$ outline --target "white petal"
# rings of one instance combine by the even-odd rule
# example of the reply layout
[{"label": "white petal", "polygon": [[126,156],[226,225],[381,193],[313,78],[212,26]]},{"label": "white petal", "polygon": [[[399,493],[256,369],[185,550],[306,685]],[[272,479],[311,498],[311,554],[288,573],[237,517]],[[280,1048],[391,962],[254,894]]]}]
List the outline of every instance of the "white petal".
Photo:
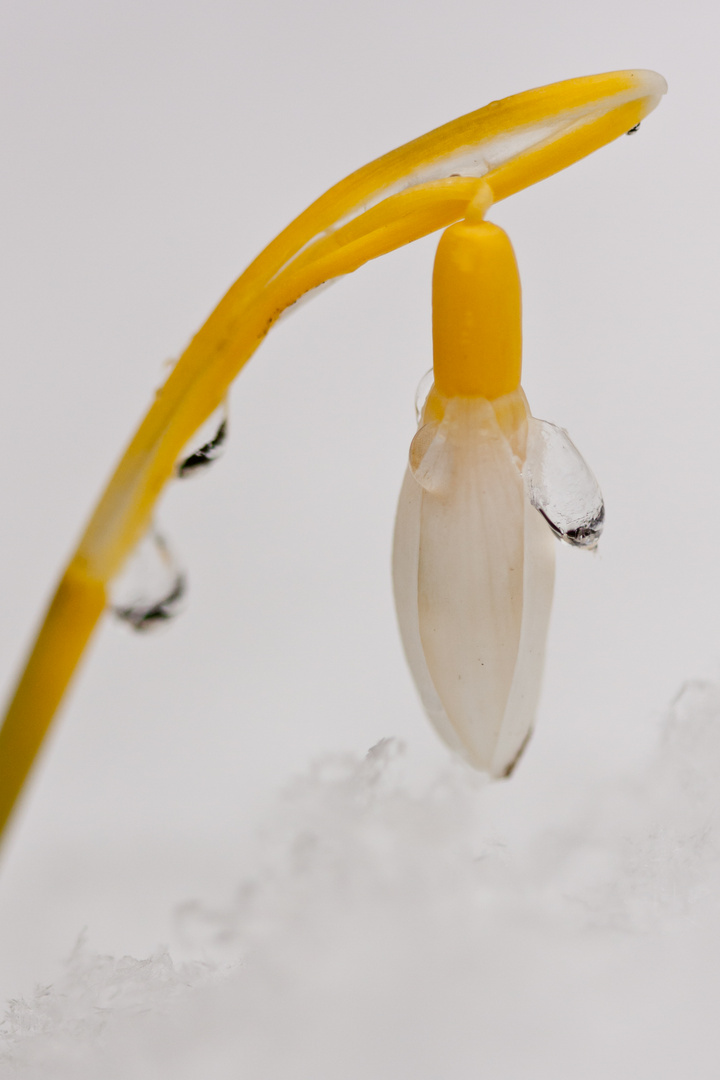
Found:
[{"label": "white petal", "polygon": [[459,754],[464,755],[462,743],[448,719],[428,671],[420,639],[418,609],[418,575],[420,520],[422,489],[407,468],[400,495],[396,519],[393,550],[393,575],[394,597],[403,647],[417,689],[426,712],[438,733],[448,746]]},{"label": "white petal", "polygon": [[552,604],[555,572],[555,540],[544,519],[526,498],[524,516],[523,613],[517,660],[512,685],[490,771],[494,775],[507,775],[513,768],[528,741],[533,728],[541,690],[545,657],[545,647]]}]

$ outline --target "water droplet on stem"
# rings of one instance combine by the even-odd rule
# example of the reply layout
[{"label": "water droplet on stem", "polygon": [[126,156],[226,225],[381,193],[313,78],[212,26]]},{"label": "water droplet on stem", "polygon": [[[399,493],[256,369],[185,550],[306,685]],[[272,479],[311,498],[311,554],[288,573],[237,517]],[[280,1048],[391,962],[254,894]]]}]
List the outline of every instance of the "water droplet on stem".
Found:
[{"label": "water droplet on stem", "polygon": [[177,466],[177,476],[182,479],[196,475],[203,471],[221,457],[224,451],[228,433],[228,410],[226,398],[197,431],[191,442],[184,450]]},{"label": "water droplet on stem", "polygon": [[112,584],[111,593],[111,605],[114,614],[137,631],[146,632],[168,622],[182,611],[187,590],[186,575],[180,570],[166,540],[152,527],[131,554],[122,572]]}]

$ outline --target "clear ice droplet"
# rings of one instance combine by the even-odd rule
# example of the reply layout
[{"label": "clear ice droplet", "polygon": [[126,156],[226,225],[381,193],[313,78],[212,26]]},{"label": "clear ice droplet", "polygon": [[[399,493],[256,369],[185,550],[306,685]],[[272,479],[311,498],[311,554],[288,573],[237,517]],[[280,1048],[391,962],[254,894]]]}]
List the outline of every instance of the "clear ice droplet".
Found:
[{"label": "clear ice droplet", "polygon": [[114,614],[137,631],[145,632],[153,629],[175,617],[182,610],[187,589],[185,575],[178,567],[165,539],[152,527],[139,543],[129,558],[122,572],[113,583],[111,591],[111,604]]},{"label": "clear ice droplet", "polygon": [[228,433],[228,411],[227,398],[222,403],[195,433],[192,440],[184,450],[177,466],[177,476],[182,479],[199,474],[221,457],[224,452]]},{"label": "clear ice droplet", "polygon": [[419,383],[416,391],[415,400],[415,405],[416,419],[418,426],[422,423],[425,406],[429,395],[434,383],[434,373],[432,367],[424,374]]},{"label": "clear ice droplet", "polygon": [[602,494],[596,478],[564,429],[551,423],[531,417],[529,421],[526,462],[523,470],[526,492],[532,504],[545,518],[553,532],[560,538],[573,546],[589,549],[595,548],[602,532],[605,514]]}]

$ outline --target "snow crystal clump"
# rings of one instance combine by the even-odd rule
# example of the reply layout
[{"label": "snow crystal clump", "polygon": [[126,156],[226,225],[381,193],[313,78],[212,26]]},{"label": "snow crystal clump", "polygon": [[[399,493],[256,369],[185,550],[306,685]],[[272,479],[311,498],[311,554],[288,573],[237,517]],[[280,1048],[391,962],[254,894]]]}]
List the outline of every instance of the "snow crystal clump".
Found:
[{"label": "snow crystal clump", "polygon": [[669,713],[656,758],[644,771],[587,791],[583,812],[574,809],[557,828],[530,827],[526,846],[507,844],[487,813],[489,793],[481,779],[455,764],[419,790],[404,779],[402,748],[392,741],[381,742],[363,761],[339,756],[319,763],[284,792],[260,834],[235,899],[220,911],[189,903],[179,913],[183,933],[207,957],[206,963],[178,968],[165,954],[141,961],[93,956],[83,945],[71,957],[64,978],[29,1001],[11,1003],[0,1038],[1,1080],[177,1080],[257,1078],[264,1080],[578,1080],[656,1080],[717,1077],[716,1005],[720,988],[720,689],[694,682],[684,688]]}]

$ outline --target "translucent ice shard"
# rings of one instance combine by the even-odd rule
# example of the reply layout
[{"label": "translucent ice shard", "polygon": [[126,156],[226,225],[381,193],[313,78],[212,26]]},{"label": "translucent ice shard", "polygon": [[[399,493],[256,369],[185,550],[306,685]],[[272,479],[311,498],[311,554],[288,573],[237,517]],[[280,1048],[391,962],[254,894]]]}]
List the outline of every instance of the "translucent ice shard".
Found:
[{"label": "translucent ice shard", "polygon": [[177,466],[177,475],[181,478],[186,478],[204,471],[224,454],[228,431],[228,412],[227,399],[224,399],[221,405],[207,420],[195,434],[191,444],[184,451]]},{"label": "translucent ice shard", "polygon": [[527,454],[523,472],[526,490],[531,503],[547,521],[555,535],[575,547],[590,549],[596,548],[603,528],[605,512],[602,494],[596,478],[564,429],[551,423],[531,417],[528,424]]},{"label": "translucent ice shard", "polygon": [[415,400],[416,420],[419,426],[423,419],[424,412],[426,403],[434,382],[434,375],[432,367],[424,374],[419,383],[416,391]]},{"label": "translucent ice shard", "polygon": [[181,611],[186,593],[186,579],[184,573],[179,569],[166,541],[155,529],[151,528],[131,555],[123,571],[112,585],[111,602],[114,614],[137,631],[148,631],[172,619]]}]

